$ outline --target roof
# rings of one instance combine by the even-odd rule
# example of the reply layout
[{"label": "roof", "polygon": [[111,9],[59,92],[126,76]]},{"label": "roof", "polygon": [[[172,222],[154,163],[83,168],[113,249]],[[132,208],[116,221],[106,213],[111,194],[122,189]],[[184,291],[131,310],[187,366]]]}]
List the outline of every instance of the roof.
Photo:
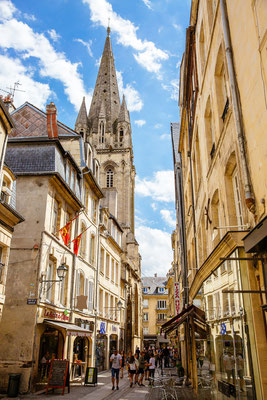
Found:
[{"label": "roof", "polygon": [[159,287],[165,288],[167,284],[167,280],[166,276],[164,277],[157,277],[153,276],[155,277],[143,277],[142,280],[142,286],[145,287],[149,288],[148,292],[145,294],[158,294],[156,290]]},{"label": "roof", "polygon": [[5,118],[7,123],[8,123],[10,127],[11,128],[9,129],[14,128],[14,122],[11,117],[10,114],[7,109],[4,103],[1,99],[0,97],[0,104],[1,114],[3,114]]}]

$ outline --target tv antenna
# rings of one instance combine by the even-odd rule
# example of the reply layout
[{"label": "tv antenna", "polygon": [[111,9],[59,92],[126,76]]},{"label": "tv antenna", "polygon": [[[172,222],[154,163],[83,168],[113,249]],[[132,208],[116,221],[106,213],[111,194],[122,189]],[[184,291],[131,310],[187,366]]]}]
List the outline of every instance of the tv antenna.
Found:
[{"label": "tv antenna", "polygon": [[15,92],[19,91],[20,92],[26,92],[23,90],[17,88],[22,85],[19,81],[16,81],[14,84],[13,89],[11,86],[6,88],[10,90],[8,91],[1,88],[0,89],[2,91],[8,94],[10,96],[6,96],[9,97],[13,102],[14,98]]}]

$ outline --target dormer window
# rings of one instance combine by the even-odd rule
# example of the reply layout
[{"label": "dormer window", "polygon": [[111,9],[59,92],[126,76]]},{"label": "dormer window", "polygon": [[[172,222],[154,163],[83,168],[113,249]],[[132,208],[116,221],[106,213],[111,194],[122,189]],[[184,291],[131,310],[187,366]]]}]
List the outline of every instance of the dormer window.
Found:
[{"label": "dormer window", "polygon": [[159,287],[158,289],[158,293],[164,293],[164,288],[163,287]]},{"label": "dormer window", "polygon": [[107,188],[109,188],[113,187],[114,175],[114,173],[112,169],[110,167],[107,171]]},{"label": "dormer window", "polygon": [[148,287],[144,287],[143,289],[143,293],[148,293],[148,289],[150,289]]}]

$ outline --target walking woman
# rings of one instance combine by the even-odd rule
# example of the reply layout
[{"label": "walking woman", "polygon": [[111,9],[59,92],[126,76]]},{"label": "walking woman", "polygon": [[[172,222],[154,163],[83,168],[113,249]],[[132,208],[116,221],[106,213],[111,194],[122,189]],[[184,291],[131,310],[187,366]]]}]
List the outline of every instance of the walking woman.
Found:
[{"label": "walking woman", "polygon": [[130,387],[134,386],[133,385],[133,383],[137,368],[136,365],[136,360],[134,356],[131,356],[129,360],[129,369],[128,369],[130,381]]},{"label": "walking woman", "polygon": [[153,386],[154,384],[155,365],[155,358],[152,350],[151,356],[149,360],[149,365],[148,363],[149,371],[149,386]]}]

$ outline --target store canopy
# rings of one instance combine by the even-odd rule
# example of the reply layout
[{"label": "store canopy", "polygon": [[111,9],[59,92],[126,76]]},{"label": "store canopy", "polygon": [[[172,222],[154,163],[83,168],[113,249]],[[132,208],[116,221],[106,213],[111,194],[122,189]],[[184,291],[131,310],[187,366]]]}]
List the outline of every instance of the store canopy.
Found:
[{"label": "store canopy", "polygon": [[165,332],[165,334],[168,334],[179,327],[182,324],[186,321],[189,316],[193,317],[195,331],[202,337],[206,336],[206,331],[205,312],[193,305],[191,305],[188,307],[183,309],[183,311],[164,324],[163,324],[161,328],[162,332]]},{"label": "store canopy", "polygon": [[67,333],[67,336],[91,336],[92,334],[92,332],[77,325],[70,323],[66,323],[58,321],[56,321],[44,320],[44,323],[63,329],[65,329]]}]

